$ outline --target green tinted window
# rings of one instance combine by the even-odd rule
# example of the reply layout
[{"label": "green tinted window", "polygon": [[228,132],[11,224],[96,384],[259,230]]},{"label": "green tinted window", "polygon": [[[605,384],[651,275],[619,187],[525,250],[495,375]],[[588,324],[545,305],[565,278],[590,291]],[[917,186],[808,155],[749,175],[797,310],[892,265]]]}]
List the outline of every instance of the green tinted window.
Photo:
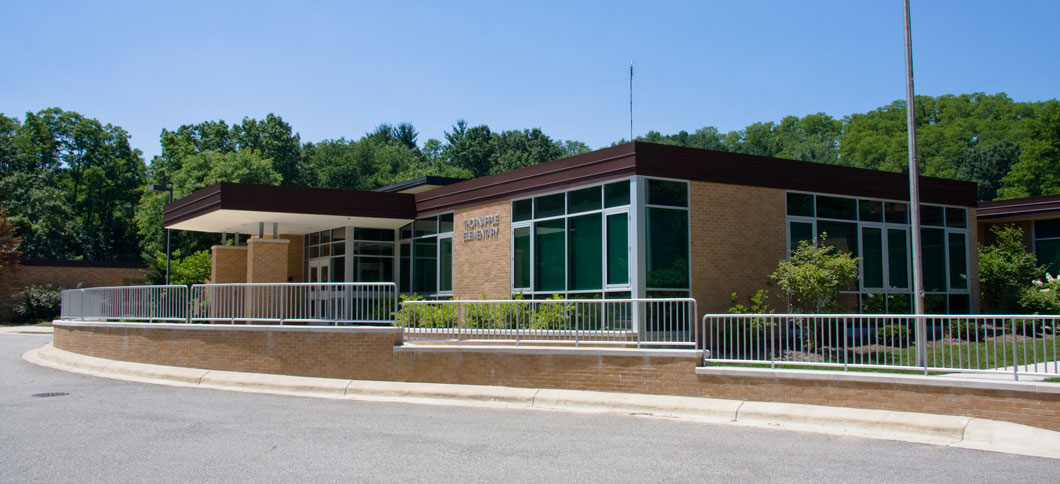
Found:
[{"label": "green tinted window", "polygon": [[629,284],[628,242],[628,214],[622,213],[607,216],[607,284],[614,285]]},{"label": "green tinted window", "polygon": [[926,206],[922,205],[920,211],[920,215],[921,219],[920,222],[922,226],[944,226],[944,214],[943,207],[931,206]]},{"label": "green tinted window", "polygon": [[858,211],[857,203],[855,199],[825,196],[818,195],[816,198],[816,209],[817,217],[822,218],[844,219],[849,220],[856,220]]},{"label": "green tinted window", "polygon": [[1060,238],[1060,219],[1052,219],[1050,220],[1039,220],[1034,222],[1034,234],[1035,238]]},{"label": "green tinted window", "polygon": [[512,220],[515,222],[529,220],[532,218],[532,209],[533,203],[532,199],[527,199],[523,200],[519,200],[512,202]]},{"label": "green tinted window", "polygon": [[411,292],[411,248],[409,243],[404,243],[400,245],[400,266],[399,283],[400,291],[406,293]]},{"label": "green tinted window", "polygon": [[879,201],[865,200],[859,200],[859,220],[873,222],[883,222],[883,203]]},{"label": "green tinted window", "polygon": [[687,183],[681,182],[651,179],[647,179],[647,203],[651,205],[659,205],[679,207],[688,207],[687,190]]},{"label": "green tinted window", "polygon": [[688,228],[686,211],[657,208],[647,208],[646,213],[646,252],[647,288],[688,288]]},{"label": "green tinted window", "polygon": [[520,227],[514,229],[513,277],[513,283],[516,288],[530,288],[530,227]]},{"label": "green tinted window", "polygon": [[407,239],[412,237],[412,224],[406,224],[405,226],[401,227],[400,232],[400,239]]},{"label": "green tinted window", "polygon": [[947,296],[944,294],[926,294],[924,298],[924,314],[947,314]]},{"label": "green tinted window", "polygon": [[427,238],[414,241],[413,254],[413,291],[419,293],[433,293],[437,291],[437,238]]},{"label": "green tinted window", "polygon": [[542,218],[563,215],[565,211],[564,201],[565,200],[564,193],[534,198],[534,218]]},{"label": "green tinted window", "polygon": [[800,242],[807,241],[812,243],[814,239],[813,230],[813,224],[806,222],[790,222],[790,243],[791,251],[793,252],[797,249]]},{"label": "green tinted window", "polygon": [[576,213],[594,210],[599,210],[601,207],[601,187],[597,186],[584,189],[576,190],[569,192],[567,197],[568,203],[568,213]]},{"label": "green tinted window", "polygon": [[446,233],[453,232],[454,219],[454,215],[451,213],[439,215],[439,233]]},{"label": "green tinted window", "polygon": [[417,237],[432,235],[437,233],[437,217],[431,217],[429,218],[422,219],[414,221],[414,235]]},{"label": "green tinted window", "polygon": [[956,228],[965,228],[967,225],[967,213],[965,209],[959,208],[946,208],[945,210],[947,227]]},{"label": "green tinted window", "polygon": [[946,262],[944,235],[944,231],[939,229],[922,229],[921,236],[924,290],[930,292],[940,292],[946,290]]},{"label": "green tinted window", "polygon": [[568,259],[568,276],[569,280],[568,289],[573,290],[602,289],[602,270],[603,257],[602,250],[602,216],[598,214],[581,216],[569,218],[568,239],[569,254]]},{"label": "green tinted window", "polygon": [[536,278],[534,289],[538,291],[563,291],[565,287],[565,220],[559,219],[534,223],[535,255],[534,267]]},{"label": "green tinted window", "polygon": [[862,268],[863,266],[862,276],[863,286],[867,288],[883,288],[883,257],[882,230],[878,228],[862,227],[862,234],[863,255]]},{"label": "green tinted window", "polygon": [[855,257],[859,256],[857,232],[857,224],[853,223],[824,221],[817,221],[817,235],[820,237],[827,233],[827,238],[824,243],[828,245],[836,247],[837,251],[850,253]]},{"label": "green tinted window", "polygon": [[1049,273],[1056,275],[1060,272],[1060,239],[1054,239],[1052,240],[1040,240],[1036,241],[1036,251],[1039,265],[1045,265]]},{"label": "green tinted window", "polygon": [[954,294],[949,296],[949,301],[948,314],[969,314],[970,312],[969,295]]},{"label": "green tinted window", "polygon": [[630,204],[630,184],[628,180],[604,185],[604,191],[605,207],[614,207],[628,205]]},{"label": "green tinted window", "polygon": [[394,240],[394,231],[387,229],[355,228],[354,231],[354,239],[357,240],[383,241],[390,242]]},{"label": "green tinted window", "polygon": [[793,193],[787,193],[787,215],[813,217],[814,215],[814,196],[809,194]]},{"label": "green tinted window", "polygon": [[452,291],[452,286],[453,238],[441,238],[439,241],[439,286],[438,291]]},{"label": "green tinted window", "polygon": [[389,258],[361,257],[354,258],[354,272],[355,282],[385,282],[392,281],[393,260]]},{"label": "green tinted window", "polygon": [[967,272],[965,234],[952,233],[948,234],[949,242],[949,269],[950,267],[949,279],[950,289],[968,289]]},{"label": "green tinted window", "polygon": [[905,289],[909,288],[909,279],[908,238],[906,230],[888,229],[888,256],[889,284],[891,288],[896,288]]},{"label": "green tinted window", "polygon": [[890,202],[885,202],[885,219],[886,223],[897,224],[909,224],[908,215],[908,207],[906,203]]}]

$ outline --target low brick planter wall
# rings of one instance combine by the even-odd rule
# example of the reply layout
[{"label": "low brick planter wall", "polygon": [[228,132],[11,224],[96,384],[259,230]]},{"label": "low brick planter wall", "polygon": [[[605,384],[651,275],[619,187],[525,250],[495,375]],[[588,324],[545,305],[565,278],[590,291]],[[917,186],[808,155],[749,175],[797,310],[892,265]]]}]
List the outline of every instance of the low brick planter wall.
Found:
[{"label": "low brick planter wall", "polygon": [[337,327],[150,324],[55,322],[54,345],[58,349],[96,357],[133,362],[207,369],[346,379],[465,384],[638,393],[822,405],[980,417],[1060,431],[1060,385],[1004,382],[983,382],[865,374],[793,373],[697,370],[702,354],[685,350],[652,350],[552,347],[514,347],[402,345],[402,329],[389,327]]}]

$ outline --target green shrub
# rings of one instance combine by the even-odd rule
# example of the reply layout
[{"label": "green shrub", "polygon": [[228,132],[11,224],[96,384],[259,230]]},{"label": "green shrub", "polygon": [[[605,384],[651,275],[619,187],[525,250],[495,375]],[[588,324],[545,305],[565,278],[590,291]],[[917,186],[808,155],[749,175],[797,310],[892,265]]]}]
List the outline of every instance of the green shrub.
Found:
[{"label": "green shrub", "polygon": [[957,340],[961,340],[977,342],[983,340],[985,336],[985,327],[977,321],[973,320],[963,320],[957,319],[951,321],[947,328],[947,332],[950,338]]},{"label": "green shrub", "polygon": [[1005,314],[1011,314],[1021,310],[1019,302],[1021,294],[1031,281],[1040,278],[1044,272],[1042,267],[1037,266],[1034,254],[1030,253],[1023,244],[1023,233],[1020,228],[1012,225],[995,225],[991,230],[995,236],[996,242],[992,245],[980,246],[978,253],[979,261],[979,277],[983,304],[987,311]]},{"label": "green shrub", "polygon": [[456,319],[456,311],[454,305],[445,304],[441,305],[417,304],[405,306],[404,301],[424,301],[424,298],[414,293],[410,295],[402,295],[399,299],[399,309],[395,317],[395,323],[401,327],[424,328],[451,328],[455,326]]},{"label": "green shrub", "polygon": [[1005,332],[1011,334],[1030,336],[1044,332],[1046,328],[1051,328],[1051,323],[1045,321],[1028,318],[1029,319],[1016,319],[1006,320],[1004,324]]},{"label": "green shrub", "polygon": [[1056,278],[1047,273],[1044,281],[1040,280],[1032,281],[1033,286],[1022,290],[1017,304],[1024,314],[1032,314],[1053,315],[1060,314],[1060,278]]},{"label": "green shrub", "polygon": [[[744,305],[739,302],[736,292],[731,294],[728,312],[732,314],[772,314],[775,310],[765,301],[768,297],[768,290],[758,290],[754,295],[747,298],[748,304]],[[751,318],[750,322],[741,328],[734,327],[726,328],[731,333],[738,331],[746,331],[745,335],[751,340],[757,340],[762,339],[775,324],[768,318]],[[733,326],[738,323],[732,322]]]},{"label": "green shrub", "polygon": [[[537,302],[533,305],[531,324],[531,329],[562,330],[571,329],[571,317],[574,310],[575,304],[571,303],[559,303]],[[555,294],[547,300],[559,300],[563,299],[561,295]]]},{"label": "green shrub", "polygon": [[911,329],[906,325],[902,324],[887,324],[877,329],[876,334],[876,340],[878,344],[882,344],[886,346],[899,347],[908,347],[912,341],[911,335],[912,335]]},{"label": "green shrub", "polygon": [[14,309],[15,315],[14,322],[21,324],[33,324],[43,321],[52,321],[60,314],[61,298],[61,289],[48,285],[32,285],[27,287],[22,291],[20,303]]}]

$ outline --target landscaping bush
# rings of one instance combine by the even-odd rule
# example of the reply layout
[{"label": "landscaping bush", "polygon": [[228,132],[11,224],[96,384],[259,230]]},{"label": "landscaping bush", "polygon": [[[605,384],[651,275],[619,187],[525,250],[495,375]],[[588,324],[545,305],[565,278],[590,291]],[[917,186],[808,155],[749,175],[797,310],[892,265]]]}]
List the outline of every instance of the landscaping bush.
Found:
[{"label": "landscaping bush", "polygon": [[908,347],[912,342],[912,331],[907,325],[901,324],[887,324],[877,329],[876,334],[876,340],[878,344],[882,344],[886,346],[899,347]]},{"label": "landscaping bush", "polygon": [[1029,319],[1014,319],[1006,320],[1004,324],[1004,329],[1007,334],[1013,334],[1024,336],[1031,336],[1043,333],[1047,327],[1051,327],[1051,323],[1045,321],[1028,318]]},{"label": "landscaping bush", "polygon": [[983,340],[985,336],[985,327],[977,321],[973,320],[961,320],[952,320],[948,326],[947,331],[950,338],[957,340],[971,341],[975,342]]},{"label": "landscaping bush", "polygon": [[21,302],[14,309],[15,315],[14,322],[21,324],[33,324],[41,322],[54,320],[60,314],[61,298],[61,289],[48,285],[30,285],[23,290]]},{"label": "landscaping bush", "polygon": [[[771,314],[775,311],[766,301],[768,297],[768,290],[758,290],[754,295],[747,298],[748,304],[746,305],[740,303],[735,292],[731,294],[728,312],[732,314]],[[776,324],[768,318],[751,318],[748,324],[737,325],[734,320],[726,330],[730,335],[740,331],[748,341],[758,341],[763,339],[769,334],[769,330]]]},{"label": "landscaping bush", "polygon": [[451,328],[455,326],[456,314],[454,305],[425,305],[417,304],[406,307],[403,303],[407,301],[421,301],[425,299],[414,293],[408,296],[402,295],[399,299],[399,310],[395,316],[395,321],[398,326],[417,328]]}]

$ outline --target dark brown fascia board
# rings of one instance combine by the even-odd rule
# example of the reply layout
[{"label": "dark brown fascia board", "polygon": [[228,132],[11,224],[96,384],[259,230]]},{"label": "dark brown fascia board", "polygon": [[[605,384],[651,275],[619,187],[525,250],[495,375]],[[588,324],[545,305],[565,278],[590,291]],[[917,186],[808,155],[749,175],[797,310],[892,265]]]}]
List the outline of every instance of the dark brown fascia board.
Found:
[{"label": "dark brown fascia board", "polygon": [[[909,199],[909,180],[906,174],[743,154],[643,143],[637,143],[636,164],[639,175],[822,193],[899,200]],[[977,187],[974,183],[920,176],[921,202],[957,205],[972,207],[977,205]]]},{"label": "dark brown fascia board", "polygon": [[[908,176],[904,174],[825,164],[640,142],[633,142],[512,171],[471,180],[416,194],[417,211],[424,215],[500,199],[509,199],[568,188],[593,182],[637,175],[865,197],[904,200],[909,198]],[[921,202],[975,207],[977,203],[977,188],[974,183],[921,176]]]},{"label": "dark brown fascia board", "polygon": [[170,225],[218,210],[240,210],[285,213],[297,213],[413,220],[416,215],[415,198],[410,194],[305,187],[299,186],[282,186],[230,183],[219,183],[200,190],[166,205],[163,212],[163,225]]},{"label": "dark brown fascia board", "polygon": [[1014,199],[982,202],[978,204],[977,218],[981,220],[990,220],[1003,218],[1013,220],[1051,218],[1060,216],[1060,195],[1047,195]]},{"label": "dark brown fascia board", "polygon": [[635,175],[634,144],[633,142],[510,171],[478,178],[415,194],[418,213],[422,216],[495,200],[508,200],[534,194],[560,190],[589,183]]}]

